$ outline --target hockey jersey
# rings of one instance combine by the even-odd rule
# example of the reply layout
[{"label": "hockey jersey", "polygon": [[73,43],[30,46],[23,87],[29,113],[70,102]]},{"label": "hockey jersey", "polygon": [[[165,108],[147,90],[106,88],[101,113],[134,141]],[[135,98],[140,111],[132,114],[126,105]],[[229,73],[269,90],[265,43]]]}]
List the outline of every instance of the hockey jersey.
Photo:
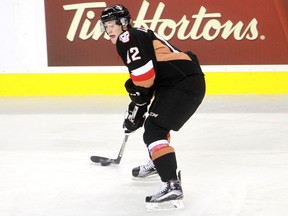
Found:
[{"label": "hockey jersey", "polygon": [[197,57],[193,53],[187,54],[179,50],[152,30],[139,28],[131,28],[119,35],[116,45],[117,47],[117,51],[124,63],[128,68],[130,74],[130,78],[134,81],[144,81],[154,76],[155,76],[154,85],[158,86],[165,85],[173,85],[187,76],[194,74],[202,73],[201,69],[198,63]]}]

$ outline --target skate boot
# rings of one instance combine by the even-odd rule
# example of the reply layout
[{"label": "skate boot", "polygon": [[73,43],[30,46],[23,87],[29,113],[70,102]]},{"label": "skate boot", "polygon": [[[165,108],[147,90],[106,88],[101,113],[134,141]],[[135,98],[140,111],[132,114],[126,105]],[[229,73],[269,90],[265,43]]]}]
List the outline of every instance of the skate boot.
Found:
[{"label": "skate boot", "polygon": [[183,198],[183,193],[181,183],[181,181],[177,179],[178,180],[171,180],[167,182],[162,182],[161,188],[159,192],[154,195],[146,197],[146,208],[149,210],[161,210],[161,209],[165,210],[170,209],[179,209],[184,207],[182,200]]},{"label": "skate boot", "polygon": [[149,162],[147,164],[143,165],[141,165],[132,169],[132,175],[134,180],[151,180],[157,178],[159,178],[158,173],[152,161],[153,160],[149,160]]}]

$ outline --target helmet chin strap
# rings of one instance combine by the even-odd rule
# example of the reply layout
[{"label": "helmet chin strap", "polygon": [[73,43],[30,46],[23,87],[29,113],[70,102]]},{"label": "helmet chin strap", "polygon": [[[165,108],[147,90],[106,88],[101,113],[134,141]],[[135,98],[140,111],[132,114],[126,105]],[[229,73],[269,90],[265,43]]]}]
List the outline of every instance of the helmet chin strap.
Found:
[{"label": "helmet chin strap", "polygon": [[121,27],[122,31],[126,31],[128,28],[127,27],[128,25],[123,26],[125,25],[121,25]]}]

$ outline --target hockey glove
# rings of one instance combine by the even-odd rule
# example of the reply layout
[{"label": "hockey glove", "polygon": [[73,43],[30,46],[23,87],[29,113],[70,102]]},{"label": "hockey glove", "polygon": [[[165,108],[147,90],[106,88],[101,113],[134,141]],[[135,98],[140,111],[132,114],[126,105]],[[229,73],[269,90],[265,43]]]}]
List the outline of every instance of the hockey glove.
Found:
[{"label": "hockey glove", "polygon": [[147,105],[139,106],[135,105],[132,101],[128,106],[128,110],[126,111],[123,127],[125,129],[125,133],[130,133],[137,130],[139,128],[143,126],[145,119],[145,114],[147,111]]},{"label": "hockey glove", "polygon": [[137,106],[144,106],[144,105],[148,106],[153,95],[154,89],[153,91],[153,87],[147,88],[142,87],[138,86],[135,86],[132,80],[133,79],[128,79],[125,84],[125,87],[127,91],[132,102]]}]

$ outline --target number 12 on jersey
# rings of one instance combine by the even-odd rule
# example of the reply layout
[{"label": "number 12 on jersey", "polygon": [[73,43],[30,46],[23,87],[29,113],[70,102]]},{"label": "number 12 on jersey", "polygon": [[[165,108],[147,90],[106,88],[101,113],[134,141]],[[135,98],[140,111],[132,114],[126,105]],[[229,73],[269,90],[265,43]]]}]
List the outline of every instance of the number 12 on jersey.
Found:
[{"label": "number 12 on jersey", "polygon": [[139,51],[138,47],[132,47],[128,50],[127,51],[127,64],[129,64],[133,61],[140,60],[141,58],[140,54],[139,56]]}]

